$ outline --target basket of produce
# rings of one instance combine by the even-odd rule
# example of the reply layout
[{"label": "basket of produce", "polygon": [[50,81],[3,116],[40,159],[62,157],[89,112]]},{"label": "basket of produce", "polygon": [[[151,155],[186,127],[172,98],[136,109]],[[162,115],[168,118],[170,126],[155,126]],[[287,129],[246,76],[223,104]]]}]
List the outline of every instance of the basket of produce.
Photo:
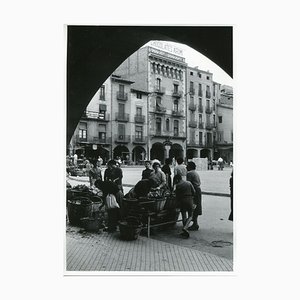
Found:
[{"label": "basket of produce", "polygon": [[134,217],[127,217],[124,221],[120,221],[119,223],[120,235],[121,239],[128,240],[136,240],[138,237],[140,233],[142,228],[142,224],[140,220],[138,218]]},{"label": "basket of produce", "polygon": [[102,223],[104,222],[99,218],[87,217],[83,217],[85,218],[81,218],[81,223],[84,229],[89,232],[98,232],[100,228],[102,228],[104,227]]},{"label": "basket of produce", "polygon": [[167,198],[166,196],[166,202],[164,208],[165,209],[173,209],[177,208],[178,205],[177,202],[176,198],[175,193],[170,194]]},{"label": "basket of produce", "polygon": [[162,210],[164,208],[167,198],[163,195],[163,191],[151,191],[148,195],[148,200],[150,200],[154,201],[153,210],[153,211],[157,212]]},{"label": "basket of produce", "polygon": [[80,198],[74,198],[68,201],[67,207],[69,222],[71,225],[75,225],[80,226],[81,224],[81,218],[88,217],[92,215],[93,210],[92,201],[87,198],[83,197],[78,197]]}]

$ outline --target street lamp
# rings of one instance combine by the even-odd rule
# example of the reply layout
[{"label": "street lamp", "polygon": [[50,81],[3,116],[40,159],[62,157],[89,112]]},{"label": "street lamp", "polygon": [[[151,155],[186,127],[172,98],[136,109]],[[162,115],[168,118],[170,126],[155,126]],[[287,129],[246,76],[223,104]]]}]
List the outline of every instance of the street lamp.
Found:
[{"label": "street lamp", "polygon": [[185,94],[184,93],[185,101],[185,105],[186,103],[185,108],[186,108],[185,111],[185,118],[186,116],[185,121],[186,137],[185,143],[186,145],[186,151],[185,156],[187,161],[187,139],[188,133],[187,118],[188,105],[187,104],[187,95],[190,95],[191,93],[190,91],[188,92]]},{"label": "street lamp", "polygon": [[148,136],[147,141],[147,160],[150,160],[150,133],[149,135],[150,131],[150,121],[149,123],[150,117],[150,113],[149,115],[150,107],[149,98],[154,95],[156,95],[158,94],[154,92],[147,94],[147,138]]}]

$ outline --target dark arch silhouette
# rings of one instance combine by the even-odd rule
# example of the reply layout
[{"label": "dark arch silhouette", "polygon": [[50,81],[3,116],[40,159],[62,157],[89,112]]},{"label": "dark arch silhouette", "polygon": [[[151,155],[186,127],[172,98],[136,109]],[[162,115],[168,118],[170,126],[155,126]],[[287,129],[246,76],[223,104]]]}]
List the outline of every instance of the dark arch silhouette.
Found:
[{"label": "dark arch silhouette", "polygon": [[188,45],[201,53],[213,61],[232,77],[232,26],[206,26],[202,27],[180,26],[68,26],[67,31],[67,139],[68,144],[79,121],[83,111],[92,97],[102,84],[123,61],[138,49],[150,40],[161,40],[177,42]]}]

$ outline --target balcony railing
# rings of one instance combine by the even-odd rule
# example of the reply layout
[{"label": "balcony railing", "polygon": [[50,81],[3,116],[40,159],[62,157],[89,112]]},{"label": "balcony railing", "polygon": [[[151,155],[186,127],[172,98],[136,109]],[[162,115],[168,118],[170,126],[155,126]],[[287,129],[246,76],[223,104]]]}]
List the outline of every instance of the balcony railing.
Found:
[{"label": "balcony railing", "polygon": [[172,112],[173,117],[174,116],[179,116],[177,117],[181,116],[184,116],[184,114],[183,110],[178,111],[174,110]]},{"label": "balcony railing", "polygon": [[189,109],[193,111],[197,110],[196,109],[196,105],[195,104],[191,102],[190,104],[189,102]]},{"label": "balcony railing", "polygon": [[172,137],[171,135],[170,137],[170,132],[155,131],[155,132],[151,134],[151,136],[158,137],[166,139],[171,139],[169,138],[176,139],[185,140],[186,138],[186,134],[182,133],[183,132],[177,133],[173,133]]},{"label": "balcony railing", "polygon": [[192,87],[189,88],[189,93],[192,95],[196,94],[195,93],[195,89]]},{"label": "balcony railing", "polygon": [[198,108],[198,112],[203,113],[203,105],[200,105],[199,103]]},{"label": "balcony railing", "polygon": [[135,122],[138,123],[144,123],[145,121],[145,116],[143,115],[135,115]]},{"label": "balcony railing", "polygon": [[127,135],[117,134],[113,137],[115,138],[115,142],[118,143],[129,143],[130,141],[130,135]]},{"label": "balcony railing", "polygon": [[82,138],[78,137],[79,142],[88,142],[88,141],[87,137],[84,138],[80,137]]},{"label": "balcony railing", "polygon": [[164,94],[166,90],[166,88],[159,86],[154,86],[153,91],[153,92],[161,94]]},{"label": "balcony railing", "polygon": [[82,117],[85,118],[91,119],[95,119],[108,122],[110,119],[110,114],[106,113],[102,113],[91,111],[85,111]]},{"label": "balcony railing", "polygon": [[134,134],[132,137],[132,142],[136,144],[146,144],[147,140],[147,138],[145,137],[136,137]]},{"label": "balcony railing", "polygon": [[204,125],[203,122],[199,122],[198,127],[200,129],[204,129]]},{"label": "balcony railing", "polygon": [[211,141],[206,141],[205,146],[208,147],[213,147],[213,142]]},{"label": "balcony railing", "polygon": [[116,113],[116,121],[127,122],[129,121],[129,114],[127,113]]},{"label": "balcony railing", "polygon": [[127,101],[128,99],[128,94],[127,93],[118,91],[117,94],[117,99],[120,100]]},{"label": "balcony railing", "polygon": [[173,97],[177,97],[178,98],[182,97],[182,92],[180,91],[173,91],[172,94]]},{"label": "balcony railing", "polygon": [[110,144],[111,142],[111,137],[102,138],[96,137],[93,138],[93,143],[98,144]]},{"label": "balcony railing", "polygon": [[190,120],[189,123],[189,127],[196,128],[197,126],[197,122],[194,120]]},{"label": "balcony railing", "polygon": [[160,105],[158,107],[158,104],[155,108],[155,112],[158,113],[165,113],[166,112],[166,108]]},{"label": "balcony railing", "polygon": [[206,129],[210,130],[214,128],[215,126],[213,123],[209,122],[207,122],[206,125]]},{"label": "balcony railing", "polygon": [[208,106],[207,105],[205,111],[207,114],[211,114],[212,112],[212,107]]}]

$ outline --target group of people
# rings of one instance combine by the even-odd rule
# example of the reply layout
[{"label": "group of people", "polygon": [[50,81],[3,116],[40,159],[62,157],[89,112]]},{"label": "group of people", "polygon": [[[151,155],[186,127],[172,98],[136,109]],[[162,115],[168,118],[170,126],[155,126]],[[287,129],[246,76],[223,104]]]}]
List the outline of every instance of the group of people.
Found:
[{"label": "group of people", "polygon": [[[148,189],[164,190],[167,189],[175,192],[177,203],[179,203],[181,212],[183,225],[181,236],[188,238],[189,236],[189,230],[195,231],[199,229],[198,220],[198,216],[202,214],[202,202],[201,189],[200,187],[201,183],[199,174],[196,171],[196,167],[195,163],[190,161],[187,165],[185,165],[183,159],[179,157],[173,171],[173,181],[172,178],[172,172],[171,167],[173,164],[171,159],[167,158],[164,165],[161,167],[160,162],[155,160],[152,163],[152,169],[150,160],[145,162],[145,168],[142,173],[142,179],[132,192],[136,194],[132,196],[139,196],[139,191],[144,192]],[[192,221],[193,225],[189,226]]]},{"label": "group of people", "polygon": [[[123,173],[117,160],[109,160],[103,176],[102,175],[102,165],[103,161],[100,156],[98,160],[91,163],[87,160],[86,163],[86,170],[88,170],[90,186],[95,186],[103,192],[104,200],[109,194],[114,196],[119,206],[122,207],[122,201],[123,197],[128,198],[133,198],[146,197],[150,191],[154,191],[162,195],[167,191],[175,194],[177,203],[179,204],[182,217],[183,228],[181,234],[185,238],[189,238],[189,231],[196,231],[199,229],[198,216],[202,214],[202,204],[201,181],[194,162],[190,161],[185,165],[183,159],[179,157],[176,164],[169,158],[165,159],[165,163],[162,167],[158,160],[149,161],[145,161],[145,168],[142,172],[141,180],[124,196],[124,192],[122,183]],[[116,230],[118,222],[120,218],[120,209],[116,208],[108,210],[108,231],[113,232]],[[232,212],[228,220],[233,220],[233,200],[232,196],[233,182],[233,174],[230,180],[231,200],[231,208]]]}]

